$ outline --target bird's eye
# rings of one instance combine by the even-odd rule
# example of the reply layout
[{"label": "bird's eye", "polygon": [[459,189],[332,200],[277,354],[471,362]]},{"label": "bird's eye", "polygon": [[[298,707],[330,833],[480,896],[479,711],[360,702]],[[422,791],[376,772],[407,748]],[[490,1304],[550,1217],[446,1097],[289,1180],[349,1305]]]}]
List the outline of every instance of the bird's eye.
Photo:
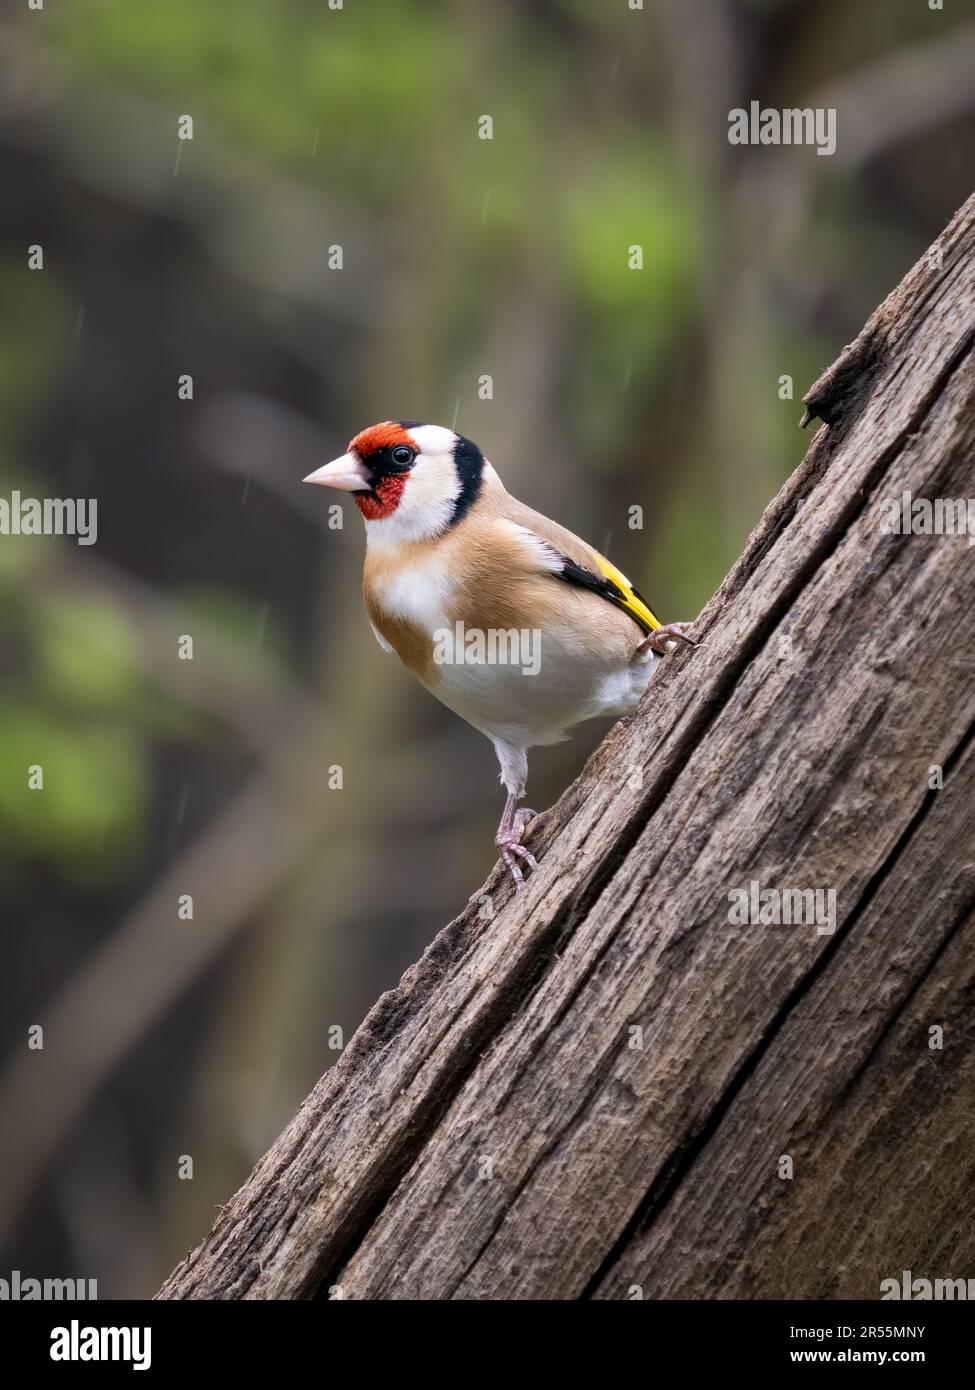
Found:
[{"label": "bird's eye", "polygon": [[393,448],[391,452],[391,458],[394,463],[401,466],[407,466],[413,461],[414,453],[408,446],[401,445]]}]

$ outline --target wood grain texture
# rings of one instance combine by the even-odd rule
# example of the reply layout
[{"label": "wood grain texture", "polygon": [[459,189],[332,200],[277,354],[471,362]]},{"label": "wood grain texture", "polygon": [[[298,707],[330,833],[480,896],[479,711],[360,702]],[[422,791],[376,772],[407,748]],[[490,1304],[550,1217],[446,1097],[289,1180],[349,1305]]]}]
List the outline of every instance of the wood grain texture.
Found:
[{"label": "wood grain texture", "polygon": [[[542,869],[517,901],[498,871],[371,1014],[201,1243],[166,1281],[159,1298],[559,1299],[657,1297],[876,1298],[885,1276],[975,1277],[975,1025],[972,1008],[975,933],[974,550],[963,537],[885,535],[880,504],[901,495],[965,499],[975,492],[975,198],[939,237],[941,265],[927,253],[806,397],[809,414],[823,421],[802,464],[771,505],[695,630],[703,644],[666,659],[638,714],[615,728],[556,807],[532,825],[528,843],[544,852]],[[835,890],[836,928],[729,924],[729,893],[755,881],[765,888]]]}]

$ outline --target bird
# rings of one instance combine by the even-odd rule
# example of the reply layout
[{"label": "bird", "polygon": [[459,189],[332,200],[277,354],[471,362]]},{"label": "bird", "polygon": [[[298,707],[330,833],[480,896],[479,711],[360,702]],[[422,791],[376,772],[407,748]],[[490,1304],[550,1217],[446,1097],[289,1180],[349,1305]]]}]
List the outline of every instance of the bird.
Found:
[{"label": "bird", "polygon": [[303,481],[349,492],[365,523],[364,606],[375,637],[383,651],[394,654],[432,695],[492,741],[507,798],[494,842],[518,892],[525,888],[525,870],[537,871],[538,861],[522,842],[526,826],[537,813],[519,805],[526,792],[529,748],[562,741],[578,723],[599,716],[619,717],[635,711],[660,659],[682,646],[695,646],[688,622],[661,623],[629,579],[599,552],[567,529],[516,499],[476,444],[449,428],[412,420],[383,421],[356,433],[341,456],[310,473]]}]

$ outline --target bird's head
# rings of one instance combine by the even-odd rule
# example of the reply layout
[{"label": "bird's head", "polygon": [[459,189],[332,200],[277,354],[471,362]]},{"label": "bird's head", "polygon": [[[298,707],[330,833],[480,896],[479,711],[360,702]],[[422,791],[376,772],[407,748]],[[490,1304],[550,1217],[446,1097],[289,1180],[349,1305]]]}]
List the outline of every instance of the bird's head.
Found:
[{"label": "bird's head", "polygon": [[385,421],[361,431],[350,442],[345,454],[308,475],[304,481],[352,492],[354,500],[367,523],[370,539],[383,537],[395,542],[424,539],[441,533],[460,519],[475,500],[481,487],[485,461],[478,447],[450,429],[413,421]]}]

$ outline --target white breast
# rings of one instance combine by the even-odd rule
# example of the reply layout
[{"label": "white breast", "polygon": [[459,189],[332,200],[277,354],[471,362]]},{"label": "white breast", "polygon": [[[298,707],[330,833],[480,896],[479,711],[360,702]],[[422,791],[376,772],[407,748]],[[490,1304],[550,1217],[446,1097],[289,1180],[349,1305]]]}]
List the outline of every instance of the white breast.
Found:
[{"label": "white breast", "polygon": [[442,566],[427,558],[416,566],[402,565],[382,583],[381,595],[382,607],[392,616],[408,622],[433,636],[434,631],[448,627],[447,608],[448,582]]},{"label": "white breast", "polygon": [[604,661],[580,651],[570,632],[550,631],[543,636],[541,660],[537,674],[528,674],[515,665],[445,665],[437,668],[437,695],[447,706],[484,733],[524,747],[560,741],[578,723],[599,716],[617,717],[634,711],[651,678],[658,660],[632,663],[607,656]]}]

